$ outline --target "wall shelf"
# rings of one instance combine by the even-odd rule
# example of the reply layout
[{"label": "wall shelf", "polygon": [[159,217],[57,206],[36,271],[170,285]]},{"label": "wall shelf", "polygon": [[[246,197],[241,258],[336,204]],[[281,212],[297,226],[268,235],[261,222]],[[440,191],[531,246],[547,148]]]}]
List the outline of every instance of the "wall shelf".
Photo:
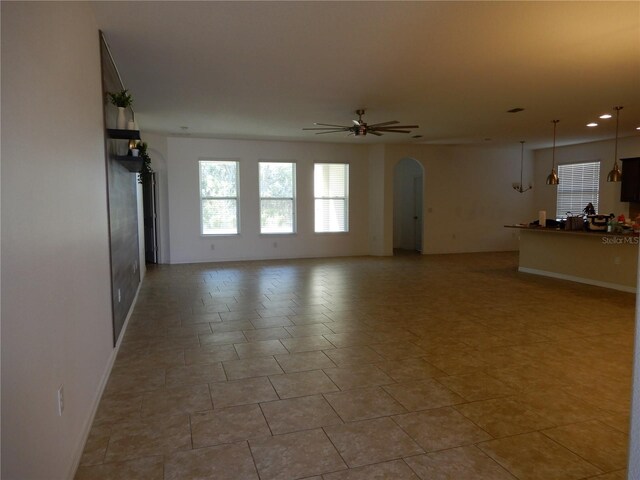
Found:
[{"label": "wall shelf", "polygon": [[143,161],[142,157],[126,156],[116,156],[115,159],[128,170],[135,173],[139,173],[143,165]]},{"label": "wall shelf", "polygon": [[115,129],[107,129],[107,133],[108,137],[114,139],[139,140],[141,139],[139,130]]}]

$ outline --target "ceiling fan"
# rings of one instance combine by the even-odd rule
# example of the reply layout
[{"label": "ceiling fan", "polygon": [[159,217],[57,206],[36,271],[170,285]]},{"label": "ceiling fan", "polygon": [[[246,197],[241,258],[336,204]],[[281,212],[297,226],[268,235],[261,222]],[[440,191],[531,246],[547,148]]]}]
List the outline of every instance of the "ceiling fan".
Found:
[{"label": "ceiling fan", "polygon": [[411,133],[410,129],[419,128],[419,125],[397,125],[399,122],[395,120],[369,125],[361,119],[366,110],[360,108],[354,112],[359,116],[358,120],[352,120],[353,126],[348,126],[319,123],[313,123],[319,127],[309,128],[303,128],[303,130],[321,130],[315,134],[320,134],[344,132],[349,132],[349,135],[362,136],[369,134],[380,136],[384,133]]}]

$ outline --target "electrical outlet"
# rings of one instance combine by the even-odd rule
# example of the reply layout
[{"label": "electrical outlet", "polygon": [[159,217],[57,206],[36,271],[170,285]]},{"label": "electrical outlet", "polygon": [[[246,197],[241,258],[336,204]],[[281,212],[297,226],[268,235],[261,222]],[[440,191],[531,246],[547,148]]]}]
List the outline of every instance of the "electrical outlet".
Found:
[{"label": "electrical outlet", "polygon": [[121,301],[121,290],[119,289],[117,290],[118,298],[118,303],[122,302]]},{"label": "electrical outlet", "polygon": [[64,385],[60,385],[60,386],[57,391],[58,411],[58,415],[61,416],[64,410]]}]

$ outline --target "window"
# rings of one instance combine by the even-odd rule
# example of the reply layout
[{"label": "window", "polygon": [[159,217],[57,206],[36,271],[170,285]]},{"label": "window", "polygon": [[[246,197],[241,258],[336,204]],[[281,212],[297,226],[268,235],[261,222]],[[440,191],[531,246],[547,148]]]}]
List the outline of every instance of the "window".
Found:
[{"label": "window", "polygon": [[560,180],[557,191],[557,202],[556,219],[564,218],[569,211],[573,214],[581,214],[588,203],[592,203],[597,213],[598,211],[599,189],[600,161],[592,162],[572,164],[558,165],[558,176]]},{"label": "window", "polygon": [[348,232],[348,202],[349,194],[348,190],[349,178],[349,164],[325,164],[317,163],[314,167],[315,225],[315,232]]},{"label": "window", "polygon": [[260,216],[260,230],[262,234],[294,233],[295,229],[295,163],[273,162],[259,162]]},{"label": "window", "polygon": [[239,161],[200,161],[201,234],[206,235],[225,235],[238,233],[238,175]]}]

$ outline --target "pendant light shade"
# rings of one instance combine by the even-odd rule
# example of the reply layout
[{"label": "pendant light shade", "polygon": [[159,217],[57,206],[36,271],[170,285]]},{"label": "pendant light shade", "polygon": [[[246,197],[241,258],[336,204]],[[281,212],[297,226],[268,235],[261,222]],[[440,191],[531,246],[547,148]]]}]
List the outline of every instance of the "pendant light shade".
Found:
[{"label": "pendant light shade", "polygon": [[557,185],[560,183],[558,175],[555,166],[555,159],[556,137],[556,130],[557,124],[560,120],[553,120],[554,126],[553,146],[552,153],[552,169],[546,180],[546,185]]},{"label": "pendant light shade", "polygon": [[619,124],[619,118],[620,110],[624,107],[620,106],[615,107],[616,113],[616,131],[615,136],[614,159],[614,165],[612,170],[608,173],[607,180],[609,182],[620,182],[622,179],[622,174],[617,161],[618,154],[617,153],[618,142]]},{"label": "pendant light shade", "polygon": [[614,168],[610,171],[607,177],[607,181],[610,182],[620,182],[622,179],[622,173],[617,162],[614,163]]}]

